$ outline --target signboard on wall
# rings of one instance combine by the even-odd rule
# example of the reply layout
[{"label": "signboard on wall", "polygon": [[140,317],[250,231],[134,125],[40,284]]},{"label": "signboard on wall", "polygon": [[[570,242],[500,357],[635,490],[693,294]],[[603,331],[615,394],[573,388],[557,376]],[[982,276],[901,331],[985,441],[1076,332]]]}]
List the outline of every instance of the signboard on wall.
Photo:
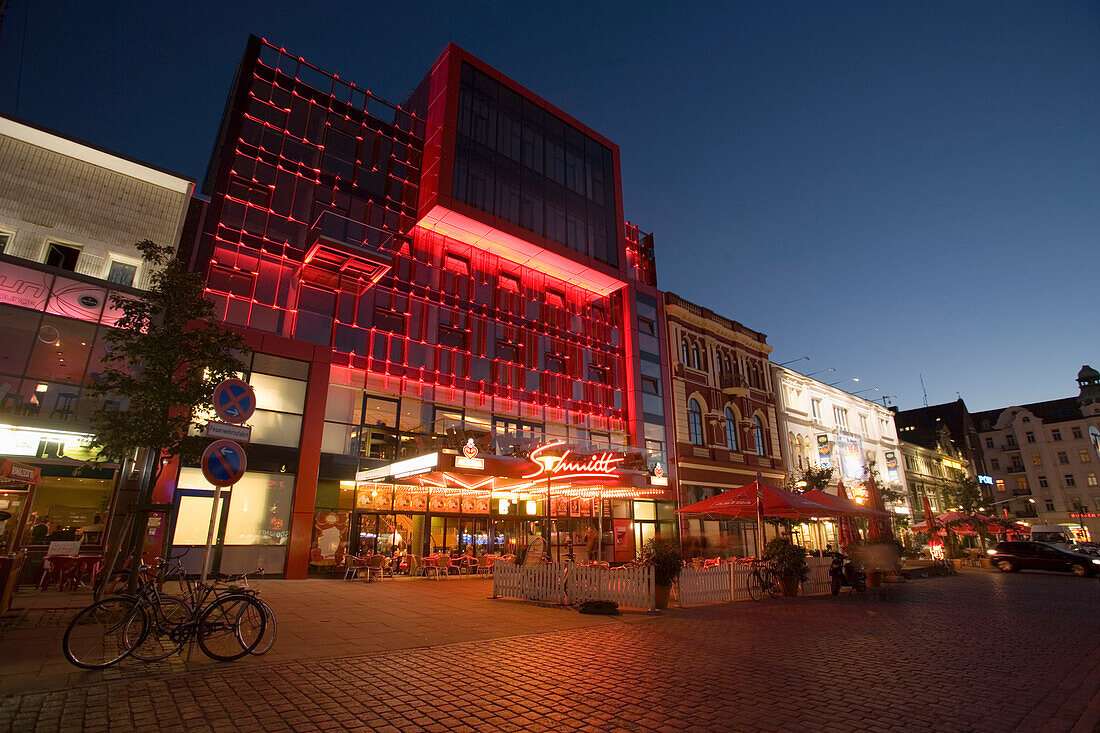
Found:
[{"label": "signboard on wall", "polygon": [[831,449],[829,438],[827,434],[817,434],[818,460],[818,464],[820,468],[832,468]]},{"label": "signboard on wall", "polygon": [[899,479],[898,460],[894,451],[886,451],[885,455],[887,474],[887,479],[890,481],[896,481]]}]

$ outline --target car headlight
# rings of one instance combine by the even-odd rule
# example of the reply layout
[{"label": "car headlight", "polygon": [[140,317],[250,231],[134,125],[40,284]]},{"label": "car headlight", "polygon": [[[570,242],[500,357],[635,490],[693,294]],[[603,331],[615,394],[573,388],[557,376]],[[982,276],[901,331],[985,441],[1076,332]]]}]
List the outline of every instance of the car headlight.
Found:
[{"label": "car headlight", "polygon": [[995,555],[997,551],[994,549],[987,549],[986,551],[988,555]]},{"label": "car headlight", "polygon": [[1100,559],[1092,559],[1092,563],[1100,565]]}]

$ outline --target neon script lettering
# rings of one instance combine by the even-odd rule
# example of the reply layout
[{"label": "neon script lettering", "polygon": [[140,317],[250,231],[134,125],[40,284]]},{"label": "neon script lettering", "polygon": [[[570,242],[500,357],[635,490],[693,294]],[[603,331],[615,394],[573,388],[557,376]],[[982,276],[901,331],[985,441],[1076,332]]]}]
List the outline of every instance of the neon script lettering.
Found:
[{"label": "neon script lettering", "polygon": [[613,453],[607,452],[589,457],[582,460],[570,460],[571,450],[567,449],[561,456],[545,455],[546,451],[562,445],[564,441],[558,441],[540,446],[531,451],[530,460],[539,466],[534,472],[524,475],[524,479],[549,478],[613,477],[619,463],[625,460],[625,456],[617,456]]}]

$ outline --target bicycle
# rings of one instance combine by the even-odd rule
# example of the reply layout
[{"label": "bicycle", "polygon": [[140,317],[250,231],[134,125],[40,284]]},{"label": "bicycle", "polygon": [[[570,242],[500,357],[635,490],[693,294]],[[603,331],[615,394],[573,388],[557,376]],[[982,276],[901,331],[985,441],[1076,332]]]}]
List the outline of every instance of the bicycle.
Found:
[{"label": "bicycle", "polygon": [[[261,606],[265,617],[265,631],[259,642],[249,653],[256,656],[260,656],[266,653],[273,647],[277,632],[277,622],[273,609],[259,596],[260,590],[249,587],[248,582],[249,577],[256,575],[262,576],[264,572],[261,567],[255,571],[228,578],[226,582],[232,583],[231,588],[240,588],[252,594],[254,598]],[[246,613],[253,613],[255,609],[249,608]],[[246,640],[241,639],[242,646],[246,645]]]},{"label": "bicycle", "polygon": [[768,562],[754,559],[747,562],[751,570],[746,579],[747,588],[750,598],[755,601],[759,601],[766,595],[776,599],[782,593],[779,577]]},{"label": "bicycle", "polygon": [[181,599],[162,595],[155,580],[147,577],[148,567],[144,566],[139,570],[145,575],[137,596],[118,596],[97,601],[79,612],[66,628],[62,642],[64,654],[71,663],[86,670],[109,667],[132,655],[144,661],[156,661],[179,651],[187,641],[195,639],[205,655],[217,661],[233,661],[250,653],[260,645],[266,631],[267,613],[253,591],[231,587],[226,593],[212,584],[197,584],[195,590],[197,601],[193,607]]}]

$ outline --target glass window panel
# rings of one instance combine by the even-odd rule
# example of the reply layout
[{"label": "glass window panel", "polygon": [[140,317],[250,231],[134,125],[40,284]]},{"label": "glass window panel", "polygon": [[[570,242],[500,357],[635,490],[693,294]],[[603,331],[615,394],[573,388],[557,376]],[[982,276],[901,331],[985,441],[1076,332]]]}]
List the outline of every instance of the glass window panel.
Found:
[{"label": "glass window panel", "polygon": [[299,446],[302,420],[301,416],[263,410],[257,410],[249,422],[253,429],[251,442],[287,447],[295,447]]},{"label": "glass window panel", "polygon": [[283,358],[264,354],[256,353],[253,358],[252,371],[295,379],[306,380],[309,374],[309,362]]},{"label": "glass window panel", "polygon": [[361,390],[346,387],[339,385],[329,385],[325,416],[325,420],[359,425],[362,405],[363,394]]},{"label": "glass window panel", "polygon": [[[208,535],[213,500],[212,496],[182,496],[179,504],[173,536],[173,544],[178,546],[195,545],[205,545]],[[221,513],[223,517],[226,503],[223,499]],[[180,485],[183,485],[182,474]]]},{"label": "glass window panel", "polygon": [[307,382],[263,374],[253,373],[248,380],[256,393],[257,407],[264,410],[272,410],[280,412],[299,414],[303,413]]},{"label": "glass window panel", "polygon": [[656,520],[656,506],[655,502],[649,501],[634,501],[634,518],[638,520]]},{"label": "glass window panel", "polygon": [[107,280],[111,282],[132,287],[137,270],[136,265],[118,261],[112,261],[108,273]]},{"label": "glass window panel", "polygon": [[293,499],[294,474],[246,472],[242,479],[233,486],[229,503],[224,545],[284,545],[288,542],[291,507]]},{"label": "glass window panel", "polygon": [[397,427],[398,401],[376,397],[368,395],[363,413],[363,424],[376,427]]},{"label": "glass window panel", "polygon": [[94,343],[96,328],[94,324],[76,320],[46,315],[38,328],[26,374],[35,378],[78,384],[83,381],[85,368]]},{"label": "glass window panel", "polygon": [[5,346],[0,351],[0,372],[22,376],[39,331],[41,314],[34,311],[0,305],[0,342]]},{"label": "glass window panel", "polygon": [[323,427],[322,444],[322,452],[337,455],[354,455],[357,447],[353,443],[358,433],[359,427],[342,423],[325,422]]}]

